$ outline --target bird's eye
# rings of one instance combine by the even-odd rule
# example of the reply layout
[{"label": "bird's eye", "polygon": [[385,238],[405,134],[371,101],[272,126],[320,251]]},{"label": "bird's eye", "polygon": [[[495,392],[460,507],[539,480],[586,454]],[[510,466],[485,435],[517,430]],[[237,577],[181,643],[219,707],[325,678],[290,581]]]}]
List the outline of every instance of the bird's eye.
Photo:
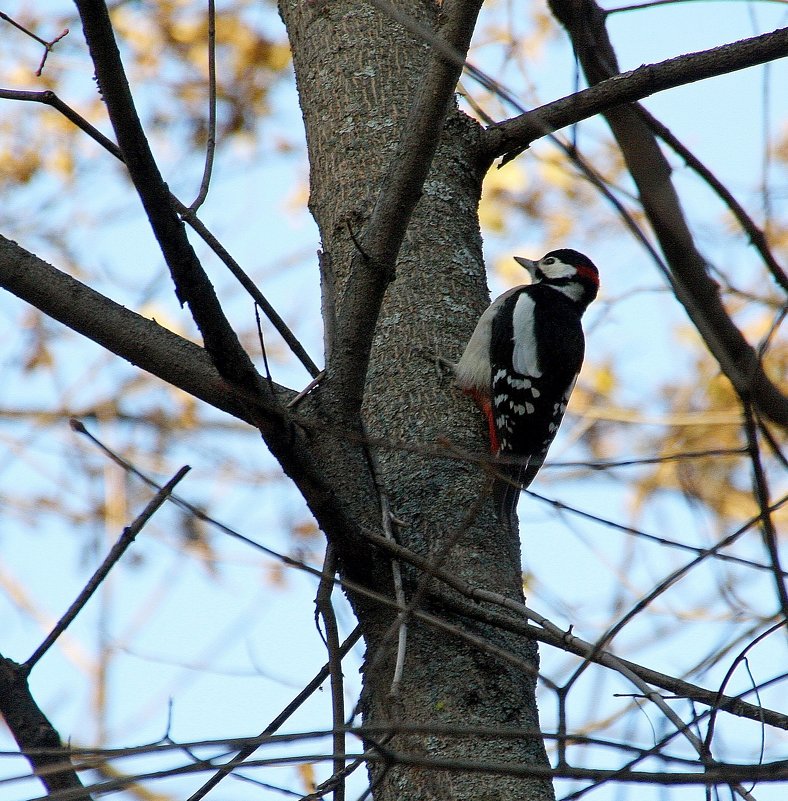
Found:
[{"label": "bird's eye", "polygon": [[546,265],[550,265],[555,263],[556,259],[554,257],[550,257],[543,260],[543,264]]}]

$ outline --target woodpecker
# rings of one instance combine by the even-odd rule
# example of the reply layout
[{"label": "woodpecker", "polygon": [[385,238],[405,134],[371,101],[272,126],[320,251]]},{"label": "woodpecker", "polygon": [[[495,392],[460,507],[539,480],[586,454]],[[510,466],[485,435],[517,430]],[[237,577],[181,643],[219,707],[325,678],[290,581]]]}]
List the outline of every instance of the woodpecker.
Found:
[{"label": "woodpecker", "polygon": [[456,384],[476,400],[487,418],[492,455],[500,462],[493,492],[499,518],[512,528],[520,489],[528,487],[542,465],[549,447],[559,427],[582,364],[585,344],[581,321],[583,313],[597,295],[599,284],[598,270],[588,257],[572,249],[559,249],[548,253],[538,261],[515,256],[515,261],[529,272],[533,283],[512,288],[496,299],[481,316],[456,368]]}]

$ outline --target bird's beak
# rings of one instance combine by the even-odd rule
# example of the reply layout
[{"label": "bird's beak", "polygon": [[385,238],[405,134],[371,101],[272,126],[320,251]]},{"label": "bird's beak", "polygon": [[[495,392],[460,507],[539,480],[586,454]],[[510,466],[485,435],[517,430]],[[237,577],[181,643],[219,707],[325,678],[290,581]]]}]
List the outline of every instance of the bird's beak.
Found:
[{"label": "bird's beak", "polygon": [[532,279],[536,280],[536,271],[538,266],[538,262],[522,257],[514,256],[514,260],[528,271],[532,278]]}]

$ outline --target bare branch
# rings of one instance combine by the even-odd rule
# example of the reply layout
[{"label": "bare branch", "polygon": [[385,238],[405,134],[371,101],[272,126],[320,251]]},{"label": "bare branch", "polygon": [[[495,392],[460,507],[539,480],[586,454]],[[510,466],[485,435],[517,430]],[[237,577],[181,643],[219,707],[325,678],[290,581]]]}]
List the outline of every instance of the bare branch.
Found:
[{"label": "bare branch", "polygon": [[[170,200],[181,217],[203,240],[226,266],[241,285],[255,301],[294,354],[314,379],[320,371],[301,344],[274,308],[234,258],[196,215],[193,209],[188,208],[174,195],[170,194]],[[123,155],[117,145],[109,139],[77,112],[65,103],[52,91],[32,91],[0,89],[0,98],[5,99],[42,103],[55,109],[119,160],[125,163]]]},{"label": "bare branch", "polygon": [[504,162],[525,149],[536,139],[620,105],[642,99],[655,93],[771,61],[788,54],[788,27],[704,51],[683,55],[654,64],[645,65],[628,72],[605,77],[586,89],[547,104],[496,125],[486,130],[483,137],[483,153],[488,162],[499,156],[504,156]]},{"label": "bare branch", "polygon": [[50,794],[65,792],[75,801],[91,801],[91,795],[84,787],[68,756],[68,750],[63,747],[59,734],[35,702],[28,685],[28,669],[0,655],[0,713],[22,752]]},{"label": "bare branch", "polygon": [[[219,374],[204,349],[113,301],[53,267],[10,240],[0,236],[0,286],[72,329],[119,356],[213,406],[253,425],[249,411]],[[258,402],[268,394],[267,389]]]},{"label": "bare branch", "polygon": [[[386,288],[394,276],[395,262],[413,211],[418,201],[438,143],[441,130],[461,72],[461,65],[433,51],[428,68],[402,133],[398,147],[361,242],[366,259],[359,253],[355,256],[345,298],[351,298],[352,308],[345,308],[337,320],[329,376],[337,382],[334,392],[343,399],[343,412],[351,419],[357,417],[361,407],[373,333]],[[463,56],[467,53],[481,1],[448,0],[443,6],[441,16],[444,21],[439,31],[447,44]]]},{"label": "bare branch", "polygon": [[322,618],[325,631],[324,641],[327,649],[331,690],[333,737],[333,748],[336,756],[333,765],[333,774],[339,779],[334,792],[334,801],[345,801],[345,785],[343,777],[345,763],[340,755],[346,752],[345,734],[343,730],[345,714],[344,709],[344,686],[341,659],[339,635],[336,617],[331,598],[337,567],[335,550],[332,543],[328,543],[324,559],[323,570],[316,597],[316,615]]},{"label": "bare branch", "polygon": [[757,250],[777,283],[784,291],[788,292],[788,277],[782,267],[775,258],[769,247],[764,231],[759,228],[734,196],[710,170],[686,147],[673,135],[671,131],[644,108],[639,106],[638,109],[655,133],[702,178],[727,206],[748,236],[751,243]]},{"label": "bare branch", "polygon": [[[433,566],[430,560],[369,530],[365,535],[370,542],[399,559],[430,573],[436,578],[469,599],[470,604],[460,605],[441,595],[441,602],[467,616],[523,634],[601,664],[606,664],[606,652],[574,635],[571,631],[564,632],[545,618],[519,602],[482,588],[473,587],[456,575]],[[736,697],[721,696],[716,692],[667,675],[628,660],[612,657],[615,661],[648,683],[673,693],[739,716],[788,730],[788,715],[747,703]],[[480,602],[493,604],[514,613],[517,617],[492,614],[481,606]],[[414,615],[423,619],[422,613],[416,611]],[[531,620],[538,625],[529,625],[525,620]]]},{"label": "bare branch", "polygon": [[760,511],[760,525],[765,546],[770,559],[775,582],[776,590],[780,611],[784,619],[788,619],[788,592],[786,588],[785,575],[782,569],[778,537],[770,509],[769,489],[766,474],[763,468],[755,421],[753,412],[749,404],[745,402],[744,407],[744,414],[745,418],[744,427],[752,468],[753,494],[758,504]]},{"label": "bare branch", "polygon": [[101,0],[76,0],[85,36],[95,67],[97,81],[108,111],[124,160],[172,276],[178,298],[182,304],[187,303],[204,339],[206,349],[222,376],[247,392],[258,392],[262,380],[226,318],[212,286],[187,238],[183,224],[172,207],[169,191],[160,173],[138,117],[115,39],[106,4]]},{"label": "bare branch", "polygon": [[[603,112],[617,140],[639,192],[641,202],[670,268],[674,291],[726,376],[743,399],[750,401],[760,414],[783,426],[788,426],[788,400],[767,376],[757,354],[732,321],[722,302],[718,286],[708,273],[707,262],[697,249],[686,221],[680,201],[670,178],[670,167],[651,130],[636,108],[618,105]],[[605,15],[594,0],[551,0],[551,9],[568,31],[589,83],[598,84],[614,76],[618,69],[616,56],[604,25]],[[778,46],[771,54],[771,58],[788,53],[788,27],[758,38],[764,47]]]},{"label": "bare branch", "polygon": [[42,643],[22,666],[28,673],[57,640],[88,602],[113,567],[122,557],[145,525],[170,495],[174,488],[191,468],[185,465],[160,489],[130,526],[126,527],[101,564],[88,581],[78,596]]},{"label": "bare branch", "polygon": [[[305,687],[263,731],[259,736],[261,738],[273,733],[281,727],[286,721],[320,686],[330,674],[331,662],[327,662]],[[243,748],[226,764],[219,768],[216,774],[187,799],[187,801],[199,801],[223,779],[235,769],[243,764],[260,746],[260,741]],[[361,638],[361,629],[358,625],[342,644],[337,653],[338,658],[342,659]]]},{"label": "bare branch", "polygon": [[204,169],[198,194],[194,201],[189,207],[189,212],[194,213],[204,202],[208,193],[213,167],[216,143],[216,21],[215,0],[208,0],[207,14],[208,18],[208,74],[209,96],[209,110],[208,131]]},{"label": "bare branch", "polygon": [[4,20],[33,39],[44,47],[44,52],[42,56],[38,67],[35,73],[37,77],[41,76],[49,54],[57,43],[69,34],[69,29],[65,28],[57,37],[49,41],[45,40],[16,21],[4,12],[0,11],[0,19]]},{"label": "bare branch", "polygon": [[227,383],[219,374],[204,349],[105,297],[51,266],[0,235],[0,286],[108,350],[217,408],[251,424],[259,429],[272,453],[286,472],[296,481],[324,531],[337,531],[346,537],[358,530],[358,523],[351,518],[342,498],[331,488],[325,470],[315,462],[312,452],[302,442],[303,432],[297,427],[295,417],[284,405],[296,395],[292,391],[274,384],[272,389],[263,381],[257,393],[248,393]]}]

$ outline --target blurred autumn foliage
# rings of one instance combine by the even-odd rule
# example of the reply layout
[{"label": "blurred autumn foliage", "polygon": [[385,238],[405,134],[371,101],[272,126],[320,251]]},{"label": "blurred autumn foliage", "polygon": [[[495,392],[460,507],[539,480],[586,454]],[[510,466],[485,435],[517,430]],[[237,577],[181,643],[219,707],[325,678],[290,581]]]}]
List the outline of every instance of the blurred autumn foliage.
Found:
[{"label": "blurred autumn foliage", "polygon": [[[564,148],[540,141],[518,159],[487,173],[479,212],[493,294],[523,280],[511,254],[539,255],[564,242],[601,256],[602,296],[589,320],[589,352],[560,440],[534,489],[585,509],[609,496],[612,510],[599,509],[625,526],[653,528],[663,520],[703,518],[695,542],[706,542],[760,515],[741,400],[680,312],[658,267],[570,155],[575,146],[641,229],[647,226],[621,156],[603,125],[594,123],[558,137]],[[313,565],[322,559],[324,540],[292,487],[248,428],[103,352],[38,312],[4,295],[0,298],[3,386],[0,396],[0,504],[8,521],[29,531],[34,541],[50,529],[75,560],[65,571],[88,565],[149,495],[148,488],[67,427],[76,416],[140,472],[160,478],[188,459],[199,463],[195,485],[204,520],[183,511],[151,526],[152,536],[173,559],[171,571],[146,595],[147,613],[114,640],[98,638],[100,654],[81,664],[92,700],[76,703],[94,723],[95,744],[110,740],[113,699],[107,666],[133,645],[135,633],[165,600],[182,560],[190,560],[206,581],[218,587],[245,558],[226,551],[211,517],[269,534],[282,554]],[[306,215],[307,173],[303,135],[298,126],[289,47],[274,7],[258,0],[228,0],[217,5],[216,48],[217,171],[205,215],[217,235],[268,292],[312,356],[319,360],[322,345],[315,252],[320,244]],[[38,103],[0,98],[0,231],[92,286],[195,341],[195,327],[179,307],[121,166],[66,118]],[[208,137],[208,22],[205,7],[190,0],[118,1],[110,11],[144,125],[173,192],[187,204],[197,191]],[[727,310],[760,354],[770,379],[788,393],[788,340],[780,329],[786,299],[749,248],[738,223],[676,156],[671,156]],[[0,88],[33,92],[52,91],[105,135],[111,130],[71,4],[54,2],[18,5],[9,13],[19,25],[49,41],[66,28],[71,32],[54,46],[40,77],[35,77],[42,45],[0,20]],[[470,60],[494,65],[502,83],[516,87],[522,105],[531,108],[573,88],[574,62],[557,23],[538,3],[516,16],[505,2],[492,2],[484,12]],[[637,542],[620,551],[578,533],[604,588],[586,602],[529,577],[530,601],[561,617],[587,610],[591,634],[600,634],[650,582],[653,564]],[[785,187],[788,176],[788,127],[768,127],[747,173],[730,173],[776,255],[784,260],[788,243]],[[296,389],[309,381],[265,319],[258,326],[252,305],[219,264],[209,265],[240,338],[258,366]],[[0,568],[0,588],[20,619],[49,620],[57,611],[24,587],[31,567],[19,561]],[[706,616],[749,627],[780,616],[775,607],[743,621],[740,602],[722,593],[714,602],[688,590],[680,615],[707,623]],[[774,503],[783,503],[786,490],[781,431],[759,420],[763,464]],[[464,78],[460,105],[471,116],[500,120],[513,113],[502,99]],[[280,560],[254,554],[254,573],[271,592],[287,593],[290,573]],[[624,718],[590,705],[577,731],[595,732]],[[140,547],[129,564],[139,573],[156,570],[160,549]],[[317,783],[312,762],[304,762],[291,782],[308,794]],[[715,640],[692,662],[704,666],[724,649]],[[686,130],[702,149],[709,134],[689,119]],[[741,550],[741,559],[764,559],[760,541]],[[549,79],[558,62],[566,75],[560,89]],[[538,570],[531,533],[526,570]],[[564,509],[545,512],[551,526],[566,518]],[[524,525],[544,523],[529,505]],[[775,526],[786,521],[785,505],[773,512]],[[648,655],[654,640],[632,637]],[[572,487],[591,487],[574,499]],[[630,576],[630,565],[647,566]]]}]

